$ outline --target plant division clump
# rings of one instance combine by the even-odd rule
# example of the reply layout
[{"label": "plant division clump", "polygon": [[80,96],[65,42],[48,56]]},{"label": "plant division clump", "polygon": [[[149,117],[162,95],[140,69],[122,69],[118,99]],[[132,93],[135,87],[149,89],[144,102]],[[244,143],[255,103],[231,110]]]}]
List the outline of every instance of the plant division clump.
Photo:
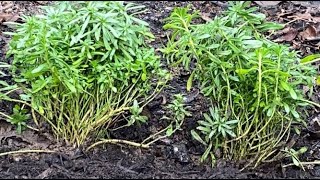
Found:
[{"label": "plant division clump", "polygon": [[248,8],[250,2],[230,2],[230,8],[221,16],[217,16],[211,21],[204,24],[192,24],[192,19],[198,16],[198,12],[188,14],[188,8],[176,8],[167,19],[164,29],[171,29],[171,36],[166,47],[161,50],[172,65],[177,65],[181,63],[189,70],[190,61],[195,61],[196,65],[191,74],[187,84],[187,89],[191,88],[193,79],[199,80],[201,84],[201,90],[203,94],[212,100],[213,107],[210,111],[210,115],[204,114],[204,120],[198,121],[199,125],[191,134],[208,148],[201,159],[206,159],[210,153],[214,160],[213,150],[221,147],[225,158],[236,160],[249,159],[256,166],[261,162],[272,158],[281,142],[288,140],[289,136],[295,122],[299,123],[303,122],[303,114],[298,112],[298,108],[314,104],[306,99],[301,87],[305,86],[312,90],[316,71],[310,64],[314,58],[307,57],[301,60],[295,51],[290,51],[287,46],[271,42],[261,33],[271,30],[282,29],[282,25],[270,22],[265,22],[265,14],[256,13],[256,8]]},{"label": "plant division clump", "polygon": [[[29,17],[23,17],[24,24],[11,23],[17,30],[13,33],[6,33],[13,36],[10,45],[8,55],[14,55],[12,69],[14,79],[24,90],[31,102],[32,109],[41,115],[39,119],[43,119],[50,124],[57,137],[77,146],[83,144],[88,137],[100,129],[117,126],[121,114],[135,110],[134,116],[139,117],[136,113],[158,93],[165,83],[166,72],[162,70],[160,62],[153,49],[146,44],[146,40],[150,40],[154,38],[150,31],[146,22],[134,17],[142,7],[131,3],[117,2],[95,2],[60,2],[53,7],[44,7],[45,14]],[[146,118],[130,118],[129,125],[133,124],[135,120],[144,122]]]}]

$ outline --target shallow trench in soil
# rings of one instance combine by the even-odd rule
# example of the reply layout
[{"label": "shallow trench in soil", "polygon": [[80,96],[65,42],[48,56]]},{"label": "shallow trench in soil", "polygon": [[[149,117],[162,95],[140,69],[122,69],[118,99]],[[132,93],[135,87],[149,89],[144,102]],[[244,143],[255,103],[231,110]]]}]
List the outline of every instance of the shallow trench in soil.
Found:
[{"label": "shallow trench in soil", "polygon": [[[140,127],[130,127],[123,131],[111,134],[114,138],[123,139],[139,142],[150,135],[154,129],[162,129],[166,124],[159,119],[167,114],[163,100],[165,99],[167,103],[171,101],[174,94],[181,93],[193,99],[187,104],[188,110],[192,112],[192,117],[186,119],[181,131],[176,132],[173,136],[166,140],[157,142],[148,149],[143,149],[130,146],[108,144],[100,146],[89,152],[84,152],[79,148],[75,149],[55,140],[50,132],[46,131],[37,132],[30,130],[26,130],[21,134],[17,134],[14,127],[0,119],[0,152],[5,152],[24,149],[45,149],[57,151],[53,153],[28,153],[0,156],[0,178],[35,178],[39,179],[64,178],[144,178],[188,178],[192,179],[207,178],[320,178],[320,165],[312,165],[305,167],[305,171],[297,167],[291,166],[283,169],[281,165],[290,163],[290,159],[262,165],[254,170],[246,170],[239,172],[244,163],[227,161],[218,158],[216,167],[212,168],[210,163],[200,163],[199,160],[205,148],[191,138],[190,131],[197,126],[196,121],[202,118],[202,112],[208,111],[208,102],[201,94],[195,93],[199,90],[196,85],[190,92],[186,92],[186,83],[190,74],[180,70],[175,70],[181,72],[176,74],[170,84],[171,88],[167,88],[153,101],[147,107],[145,112],[149,117],[149,121]],[[211,18],[218,14],[225,8],[224,3],[215,3],[210,1],[186,2],[136,2],[146,6],[147,12],[138,16],[148,22],[156,39],[152,44],[158,50],[166,41],[166,32],[162,29],[163,19],[167,17],[174,7],[185,6],[192,3],[192,10],[199,10]],[[309,137],[308,132],[302,131],[301,135],[296,140],[295,147],[308,146],[308,151],[301,157],[301,161],[312,161],[320,158],[320,148],[319,139]],[[270,19],[275,18],[277,13],[293,10],[305,12],[305,8],[286,2],[272,9],[260,8],[260,12],[269,12]],[[37,13],[39,4],[35,2],[19,2],[13,1],[13,11],[20,11],[24,14]],[[0,51],[1,61],[10,62],[10,59],[5,59],[5,46],[8,40],[5,36],[0,40]],[[13,104],[7,103],[0,103],[0,110],[6,112],[12,109]],[[0,31],[10,31],[7,26],[0,24]],[[318,111],[313,110],[313,117],[317,116]],[[6,81],[10,82],[10,77],[4,77]],[[51,2],[41,1],[46,4]],[[178,149],[177,153],[172,149]]]}]

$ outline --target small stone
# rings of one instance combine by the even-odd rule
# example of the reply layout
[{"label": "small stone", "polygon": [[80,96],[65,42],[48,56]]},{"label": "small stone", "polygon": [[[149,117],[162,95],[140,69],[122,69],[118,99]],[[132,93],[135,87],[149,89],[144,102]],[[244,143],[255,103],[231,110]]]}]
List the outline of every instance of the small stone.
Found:
[{"label": "small stone", "polygon": [[179,144],[177,145],[172,145],[173,149],[173,154],[174,158],[175,158],[180,162],[184,163],[188,163],[190,160],[189,153],[188,155],[187,149],[185,145],[186,144]]},{"label": "small stone", "polygon": [[13,156],[13,160],[16,162],[18,162],[22,160],[23,159],[19,156]]}]

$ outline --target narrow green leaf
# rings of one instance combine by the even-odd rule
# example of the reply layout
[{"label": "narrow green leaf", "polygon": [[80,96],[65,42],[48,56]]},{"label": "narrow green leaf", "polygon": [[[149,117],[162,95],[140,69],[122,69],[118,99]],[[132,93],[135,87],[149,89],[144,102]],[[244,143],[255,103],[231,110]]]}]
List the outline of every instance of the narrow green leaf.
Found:
[{"label": "narrow green leaf", "polygon": [[222,128],[223,127],[226,129],[224,130],[231,129],[229,130],[233,129],[233,128],[226,124],[222,124]]},{"label": "narrow green leaf", "polygon": [[205,39],[211,37],[210,34],[204,34],[200,36],[196,36],[196,39],[199,40]]},{"label": "narrow green leaf", "polygon": [[222,134],[225,139],[226,137],[226,133],[225,129],[220,126],[219,125],[220,131]]},{"label": "narrow green leaf", "polygon": [[205,143],[197,133],[193,130],[191,130],[191,134],[193,138],[203,144],[203,145],[207,145],[207,143]]},{"label": "narrow green leaf", "polygon": [[292,156],[292,158],[294,165],[295,165],[299,167],[300,167],[300,163],[299,162],[296,158]]},{"label": "narrow green leaf", "polygon": [[141,79],[144,81],[146,81],[147,77],[148,76],[144,73],[142,73]]},{"label": "narrow green leaf", "polygon": [[211,142],[202,156],[201,155],[200,161],[203,162],[207,159],[208,156],[211,151],[212,146],[212,142]]},{"label": "narrow green leaf", "polygon": [[206,120],[212,124],[213,122],[210,117],[209,117],[207,113],[204,113],[203,115]]},{"label": "narrow green leaf", "polygon": [[117,92],[117,88],[115,87],[111,87],[112,91],[116,93]]},{"label": "narrow green leaf", "polygon": [[72,84],[68,81],[64,81],[65,84],[72,93],[76,93],[77,91],[74,85]]},{"label": "narrow green leaf", "polygon": [[274,109],[275,108],[271,107],[270,108],[269,107],[267,111],[267,115],[269,118],[272,114],[274,110]]},{"label": "narrow green leaf", "polygon": [[224,130],[228,133],[227,134],[234,138],[236,137],[236,135],[232,130],[226,129]]},{"label": "narrow green leaf", "polygon": [[215,128],[214,130],[212,130],[209,134],[208,138],[211,139],[213,136],[214,134],[215,136],[216,130]]},{"label": "narrow green leaf", "polygon": [[78,41],[83,37],[83,33],[84,33],[86,28],[87,28],[88,25],[90,20],[90,16],[87,16],[87,17],[84,23],[83,24],[81,29],[79,33],[78,32],[77,41]]},{"label": "narrow green leaf", "polygon": [[100,40],[101,31],[101,27],[99,26],[95,32],[95,36],[97,42],[98,41]]},{"label": "narrow green leaf", "polygon": [[255,27],[261,31],[275,30],[279,30],[284,28],[285,26],[284,24],[280,24],[272,22],[266,22],[262,24]]},{"label": "narrow green leaf", "polygon": [[251,48],[258,48],[262,47],[263,43],[262,41],[256,40],[243,40],[242,42],[244,46],[244,48],[248,49]]},{"label": "narrow green leaf", "polygon": [[296,100],[297,99],[298,99],[297,95],[293,88],[291,88],[290,87],[289,92],[292,98]]},{"label": "narrow green leaf", "polygon": [[283,105],[287,114],[288,113],[290,112],[290,108],[288,104],[284,103],[283,104]]},{"label": "narrow green leaf", "polygon": [[289,84],[283,81],[280,81],[280,83],[281,87],[287,91],[290,91],[291,88],[289,87],[291,86],[287,85]]},{"label": "narrow green leaf", "polygon": [[298,113],[295,111],[297,110],[291,109],[291,111],[290,111],[295,118],[299,118],[300,117]]},{"label": "narrow green leaf", "polygon": [[302,147],[298,150],[299,154],[301,154],[305,153],[308,149],[305,145],[304,147]]},{"label": "narrow green leaf", "polygon": [[173,131],[172,124],[170,124],[169,127],[166,132],[166,134],[169,138],[173,133]]},{"label": "narrow green leaf", "polygon": [[207,49],[215,49],[221,46],[218,44],[212,44],[208,46]]},{"label": "narrow green leaf", "polygon": [[301,59],[300,63],[304,64],[308,63],[312,63],[320,60],[320,54],[314,54],[307,56],[302,59]]},{"label": "narrow green leaf", "polygon": [[195,129],[199,129],[198,130],[210,133],[211,132],[210,128],[205,127],[201,126],[199,126]]},{"label": "narrow green leaf", "polygon": [[195,72],[193,71],[191,75],[189,77],[187,83],[187,91],[190,91],[192,86],[193,79]]},{"label": "narrow green leaf", "polygon": [[40,65],[36,68],[31,71],[31,73],[35,74],[36,73],[40,72],[41,71],[47,67],[47,66],[46,62],[45,64],[42,64]]},{"label": "narrow green leaf", "polygon": [[294,129],[294,130],[298,136],[299,134],[300,136],[301,132],[299,128],[295,126]]},{"label": "narrow green leaf", "polygon": [[198,121],[197,120],[198,124],[208,127],[212,126],[211,125],[211,124],[205,121]]},{"label": "narrow green leaf", "polygon": [[229,120],[231,121],[227,121],[226,124],[230,125],[231,124],[235,124],[239,122],[238,120]]},{"label": "narrow green leaf", "polygon": [[249,73],[252,69],[236,69],[236,73],[241,74],[239,75],[244,75]]}]

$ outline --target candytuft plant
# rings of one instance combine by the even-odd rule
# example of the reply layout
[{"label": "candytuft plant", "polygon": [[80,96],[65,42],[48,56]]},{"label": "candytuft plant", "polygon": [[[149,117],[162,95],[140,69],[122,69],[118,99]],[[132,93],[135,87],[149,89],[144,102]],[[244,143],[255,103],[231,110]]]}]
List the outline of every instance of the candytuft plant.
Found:
[{"label": "candytuft plant", "polygon": [[203,160],[217,148],[217,143],[223,150],[223,154],[225,158],[236,160],[250,159],[246,167],[254,163],[254,167],[272,157],[280,143],[288,140],[294,122],[303,123],[303,114],[298,111],[309,105],[317,105],[307,100],[300,87],[307,86],[312,92],[316,71],[310,64],[314,58],[300,59],[296,52],[290,51],[287,46],[275,43],[265,38],[262,32],[279,29],[284,26],[270,22],[265,22],[265,15],[255,12],[257,8],[248,8],[251,2],[230,2],[230,8],[221,16],[217,16],[210,22],[203,24],[193,24],[191,19],[198,16],[198,12],[188,13],[189,8],[175,8],[167,19],[164,28],[171,30],[171,36],[166,47],[161,50],[172,66],[182,64],[188,71],[190,62],[194,61],[196,65],[191,74],[187,84],[187,89],[191,89],[193,79],[199,80],[201,84],[201,92],[212,100],[212,106],[216,108],[210,111],[211,117],[205,114],[204,121],[199,121],[199,127],[192,132],[193,137],[205,145],[207,149],[203,156]]},{"label": "candytuft plant", "polygon": [[[123,2],[95,2],[60,2],[52,7],[44,7],[45,15],[29,16],[23,16],[24,24],[9,23],[16,28],[15,32],[6,34],[13,35],[7,55],[14,55],[12,71],[15,80],[31,98],[32,109],[39,115],[36,121],[44,120],[49,123],[57,137],[77,146],[83,144],[88,137],[100,129],[113,127],[118,125],[119,118],[114,118],[123,113],[133,111],[135,117],[138,117],[137,107],[142,108],[158,93],[165,83],[166,71],[162,70],[159,59],[154,53],[154,49],[146,45],[146,40],[152,40],[153,36],[150,31],[146,22],[134,17],[143,7]],[[145,118],[130,118],[144,122]],[[154,82],[154,78],[159,79]],[[130,125],[134,123],[130,121]]]},{"label": "candytuft plant", "polygon": [[200,130],[200,132],[205,136],[204,140],[195,132],[197,131],[192,130],[191,133],[194,138],[206,146],[207,146],[207,148],[205,152],[201,158],[201,161],[205,161],[210,153],[211,158],[215,160],[214,153],[211,152],[213,147],[214,149],[218,148],[223,147],[224,140],[228,137],[234,137],[235,139],[236,135],[234,132],[235,127],[238,122],[238,120],[230,120],[226,117],[222,117],[221,118],[220,113],[218,108],[212,108],[212,106],[209,110],[209,115],[206,113],[202,114],[204,115],[204,120],[202,120],[198,121],[199,126],[195,129]]}]

